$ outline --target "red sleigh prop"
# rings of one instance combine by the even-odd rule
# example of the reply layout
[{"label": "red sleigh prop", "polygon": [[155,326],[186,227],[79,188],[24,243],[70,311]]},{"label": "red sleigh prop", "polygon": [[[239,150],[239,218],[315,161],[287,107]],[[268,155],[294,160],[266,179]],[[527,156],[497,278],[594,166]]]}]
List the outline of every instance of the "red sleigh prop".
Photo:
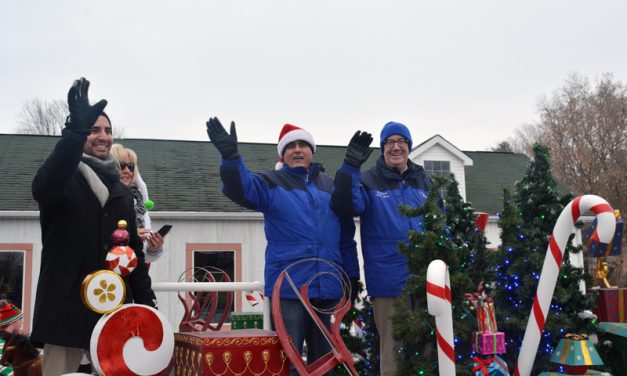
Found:
[{"label": "red sleigh prop", "polygon": [[[184,313],[179,326],[179,332],[203,332],[208,330],[219,331],[224,323],[231,308],[233,297],[233,291],[225,292],[225,305],[222,313],[215,324],[211,323],[217,311],[218,305],[218,292],[209,292],[188,292],[184,294],[178,294],[179,299],[183,305],[184,309]],[[206,268],[194,268],[193,282],[216,282],[215,273],[219,278],[219,282],[231,282],[230,278],[226,272],[217,268],[210,267]],[[189,271],[188,269],[179,279],[180,282]]]},{"label": "red sleigh prop", "polygon": [[[342,339],[339,330],[342,319],[351,307],[344,295],[337,307],[341,307],[333,313],[335,320],[330,331],[326,327],[315,312],[308,296],[308,284],[303,285],[300,290],[300,299],[306,310],[319,328],[328,342],[331,346],[332,350],[311,364],[307,365],[290,339],[286,331],[280,307],[280,292],[283,280],[287,277],[290,284],[295,287],[287,273],[288,267],[279,276],[274,286],[272,296],[272,314],[275,327],[279,339],[291,363],[301,376],[321,376],[342,363],[348,373],[355,376],[359,375],[354,366],[354,361],[350,352],[347,348]],[[303,261],[313,261],[311,258]]]}]

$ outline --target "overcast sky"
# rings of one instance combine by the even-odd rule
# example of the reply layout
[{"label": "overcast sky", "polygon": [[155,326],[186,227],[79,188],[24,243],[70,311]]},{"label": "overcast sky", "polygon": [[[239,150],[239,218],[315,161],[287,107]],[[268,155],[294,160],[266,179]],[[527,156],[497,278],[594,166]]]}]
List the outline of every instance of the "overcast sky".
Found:
[{"label": "overcast sky", "polygon": [[206,140],[205,123],[209,116],[218,116],[224,123],[235,120],[240,141],[275,143],[281,126],[287,121],[310,130],[319,145],[345,145],[357,128],[378,134],[382,125],[391,119],[407,124],[416,144],[438,133],[463,150],[486,150],[512,135],[517,126],[537,119],[536,107],[539,96],[548,95],[575,71],[593,80],[605,72],[613,72],[617,80],[627,82],[627,1],[579,0],[468,1],[220,0],[177,1],[121,0],[94,1],[80,0],[29,1],[0,0],[0,133],[14,133],[17,114],[27,99],[64,99],[73,80],[83,75],[91,81],[90,99],[109,99],[108,111],[114,126],[123,126],[126,138]]}]

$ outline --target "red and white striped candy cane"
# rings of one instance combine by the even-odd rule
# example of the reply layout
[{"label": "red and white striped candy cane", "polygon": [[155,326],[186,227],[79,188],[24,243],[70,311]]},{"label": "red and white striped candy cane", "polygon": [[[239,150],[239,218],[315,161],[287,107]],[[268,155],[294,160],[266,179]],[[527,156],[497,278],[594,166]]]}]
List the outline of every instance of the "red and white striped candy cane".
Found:
[{"label": "red and white striped candy cane", "polygon": [[426,286],[428,311],[430,315],[435,316],[436,326],[436,335],[438,347],[438,353],[439,375],[456,375],[454,345],[452,305],[449,274],[447,265],[441,260],[434,260],[429,265],[427,271]]},{"label": "red and white striped candy cane", "polygon": [[575,223],[582,213],[590,211],[595,214],[598,222],[596,232],[593,236],[597,240],[603,243],[609,243],[614,233],[616,221],[612,207],[602,198],[594,195],[584,195],[576,198],[566,206],[558,218],[552,234],[538,284],[536,294],[523,340],[514,376],[526,376],[530,375],[546,320],[568,239],[574,227]]},{"label": "red and white striped candy cane", "polygon": [[253,307],[259,304],[260,301],[263,301],[264,297],[263,293],[259,292],[257,292],[258,295],[260,299],[257,299],[254,294],[255,294],[255,291],[247,291],[245,295],[245,297],[248,303]]}]

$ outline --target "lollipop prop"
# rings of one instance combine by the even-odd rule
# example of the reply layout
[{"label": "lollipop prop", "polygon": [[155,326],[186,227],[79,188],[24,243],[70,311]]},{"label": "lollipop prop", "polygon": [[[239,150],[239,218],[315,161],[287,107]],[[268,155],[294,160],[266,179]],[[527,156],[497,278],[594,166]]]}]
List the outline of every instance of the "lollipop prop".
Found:
[{"label": "lollipop prop", "polygon": [[587,211],[591,211],[595,214],[598,224],[596,231],[591,237],[601,243],[608,244],[612,239],[616,222],[613,209],[603,198],[593,195],[584,195],[576,198],[567,205],[558,218],[550,240],[533,304],[514,375],[519,376],[526,376],[530,375],[532,367],[548,313],[568,239],[578,218]]},{"label": "lollipop prop", "polygon": [[86,276],[81,286],[81,299],[90,310],[103,315],[96,324],[91,334],[90,347],[92,364],[99,375],[154,375],[164,370],[170,362],[174,349],[174,333],[166,317],[155,309],[146,305],[132,304],[123,304],[126,296],[126,286],[121,276],[129,275],[137,265],[137,259],[133,250],[128,245],[129,235],[126,229],[126,221],[121,220],[112,235],[114,246],[107,256],[106,263],[109,270],[98,270]]},{"label": "lollipop prop", "polygon": [[438,362],[440,375],[455,375],[456,371],[455,364],[454,341],[453,328],[452,305],[449,274],[447,265],[442,260],[434,260],[429,265],[427,271],[427,283],[426,283],[428,311],[430,315],[435,316],[436,326],[436,335],[438,347]]}]

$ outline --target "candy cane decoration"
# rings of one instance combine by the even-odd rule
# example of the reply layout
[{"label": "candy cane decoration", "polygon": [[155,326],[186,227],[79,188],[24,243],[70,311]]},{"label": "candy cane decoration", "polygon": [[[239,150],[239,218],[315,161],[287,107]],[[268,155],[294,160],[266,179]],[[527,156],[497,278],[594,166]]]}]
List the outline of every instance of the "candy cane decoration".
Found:
[{"label": "candy cane decoration", "polygon": [[245,297],[248,303],[253,307],[254,307],[259,304],[260,301],[263,301],[264,297],[263,293],[259,292],[257,292],[257,296],[258,295],[260,299],[255,298],[255,292],[253,291],[246,291]]},{"label": "candy cane decoration", "polygon": [[442,260],[434,260],[428,265],[426,286],[428,311],[430,315],[435,316],[436,326],[436,335],[438,347],[438,353],[439,375],[455,375],[456,370],[455,363],[452,305],[449,274],[447,265]]},{"label": "candy cane decoration", "polygon": [[616,222],[613,210],[609,204],[602,198],[594,195],[584,195],[576,198],[567,205],[558,218],[552,234],[538,284],[536,295],[533,304],[514,375],[519,376],[526,376],[530,375],[545,323],[556,284],[566,245],[575,223],[582,213],[592,211],[596,216],[598,223],[596,231],[591,237],[602,243],[609,243],[613,236]]},{"label": "candy cane decoration", "polygon": [[149,306],[134,304],[125,304],[115,312],[102,316],[93,330],[90,343],[90,351],[94,368],[102,375],[117,375],[121,376],[140,375],[154,375],[165,369],[169,364],[174,351],[174,335],[171,327],[166,318],[160,312]]}]

